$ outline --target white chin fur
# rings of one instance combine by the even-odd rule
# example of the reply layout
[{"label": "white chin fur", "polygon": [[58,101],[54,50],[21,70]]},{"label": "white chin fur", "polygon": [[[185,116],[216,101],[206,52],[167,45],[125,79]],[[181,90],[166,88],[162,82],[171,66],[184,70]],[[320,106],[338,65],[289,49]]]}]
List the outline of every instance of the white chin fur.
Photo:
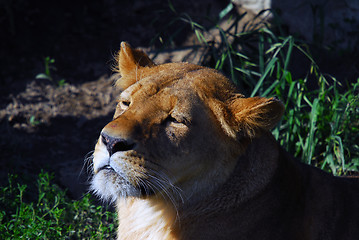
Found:
[{"label": "white chin fur", "polygon": [[116,183],[112,183],[110,179],[109,180],[107,175],[102,172],[98,172],[100,173],[95,174],[91,182],[90,190],[94,192],[97,196],[101,198],[102,200],[111,202],[111,203],[116,201],[116,200],[119,195],[119,190],[117,190],[119,186],[115,187]]},{"label": "white chin fur", "polygon": [[114,202],[119,198],[124,198],[128,196],[139,196],[139,191],[135,187],[128,183],[124,183],[125,180],[114,172],[107,172],[107,170],[103,170],[94,175],[91,183],[90,190],[94,192],[100,198],[105,201]]}]

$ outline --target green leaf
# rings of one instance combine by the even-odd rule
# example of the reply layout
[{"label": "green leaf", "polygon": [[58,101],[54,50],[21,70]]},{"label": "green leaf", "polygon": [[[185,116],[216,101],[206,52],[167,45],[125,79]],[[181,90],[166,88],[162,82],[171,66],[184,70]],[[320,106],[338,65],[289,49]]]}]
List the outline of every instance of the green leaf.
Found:
[{"label": "green leaf", "polygon": [[34,78],[39,79],[46,79],[51,80],[51,78],[47,75],[43,73],[41,73],[35,76],[37,77]]},{"label": "green leaf", "polygon": [[219,14],[219,19],[223,19],[233,8],[233,4],[231,3],[230,3],[226,6],[227,7],[223,9]]}]

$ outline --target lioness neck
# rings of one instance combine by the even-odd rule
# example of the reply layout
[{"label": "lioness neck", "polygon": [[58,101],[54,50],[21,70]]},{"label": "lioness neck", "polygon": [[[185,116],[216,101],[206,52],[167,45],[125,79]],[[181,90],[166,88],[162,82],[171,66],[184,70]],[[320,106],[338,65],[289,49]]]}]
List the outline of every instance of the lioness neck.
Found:
[{"label": "lioness neck", "polygon": [[149,198],[145,199],[139,198],[127,198],[125,199],[121,199],[117,201],[117,207],[119,224],[118,233],[118,239],[124,240],[143,239],[161,239],[165,240],[170,239],[172,240],[179,239],[177,232],[176,211],[172,205],[163,200]]}]

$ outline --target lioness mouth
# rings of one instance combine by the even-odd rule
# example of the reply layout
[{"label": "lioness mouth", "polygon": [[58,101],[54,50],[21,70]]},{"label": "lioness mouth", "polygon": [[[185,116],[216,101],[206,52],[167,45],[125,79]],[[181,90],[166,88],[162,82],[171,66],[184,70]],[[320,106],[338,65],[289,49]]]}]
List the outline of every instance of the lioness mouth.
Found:
[{"label": "lioness mouth", "polygon": [[103,170],[110,170],[114,171],[114,170],[110,165],[106,165],[102,167],[97,171],[99,172]]},{"label": "lioness mouth", "polygon": [[120,175],[118,174],[114,168],[109,165],[102,166],[104,167],[99,168],[98,172],[103,171],[101,170],[106,170],[110,172],[112,172],[116,174],[120,177],[128,183],[126,184],[130,184],[138,191],[139,195],[144,196],[151,196],[156,194],[155,190],[150,186],[146,184],[144,179],[142,179],[142,183],[136,184],[132,184]]}]

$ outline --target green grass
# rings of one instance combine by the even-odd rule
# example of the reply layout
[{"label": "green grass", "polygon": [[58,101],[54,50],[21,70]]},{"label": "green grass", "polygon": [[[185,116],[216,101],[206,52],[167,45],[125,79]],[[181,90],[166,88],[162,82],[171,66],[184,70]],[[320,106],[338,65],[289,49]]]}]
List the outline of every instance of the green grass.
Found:
[{"label": "green grass", "polygon": [[[334,77],[322,73],[309,52],[309,45],[297,40],[293,37],[274,32],[266,27],[252,29],[249,24],[243,29],[237,28],[236,22],[243,20],[243,15],[236,15],[231,12],[232,6],[228,5],[213,22],[220,34],[220,42],[207,41],[206,36],[211,32],[201,24],[193,21],[188,14],[176,12],[174,6],[170,4],[174,17],[164,29],[178,22],[183,23],[176,32],[167,39],[158,34],[157,38],[166,46],[173,45],[172,41],[177,37],[186,26],[190,27],[199,40],[195,48],[201,47],[205,49],[201,63],[218,69],[228,75],[239,88],[248,96],[276,96],[282,100],[286,108],[285,114],[280,124],[273,130],[273,134],[284,148],[304,162],[321,168],[336,175],[342,175],[359,169],[359,79],[350,84],[343,80],[339,81]],[[27,185],[19,184],[15,176],[9,176],[9,185],[0,189],[0,239],[103,239],[114,238],[116,226],[115,214],[92,202],[89,195],[85,195],[80,201],[70,200],[58,186],[51,183],[51,176],[46,173],[41,173],[37,182],[37,191],[35,200],[25,200],[25,195],[30,194]],[[290,65],[294,50],[305,57],[310,64],[305,77],[294,79]],[[216,22],[227,17],[235,21],[226,29],[222,29]],[[45,62],[45,73],[37,77],[51,78],[50,69],[52,62],[48,58]],[[308,82],[315,83],[313,88],[307,88]]]},{"label": "green grass", "polygon": [[37,181],[37,191],[35,200],[29,201],[24,199],[30,194],[27,185],[20,184],[16,176],[10,175],[8,186],[0,188],[0,239],[107,239],[114,238],[116,229],[115,213],[108,211],[101,206],[96,206],[91,200],[89,194],[85,195],[80,201],[71,200],[67,197],[65,191],[61,190],[57,185],[51,183],[52,177],[47,173],[41,172]]}]

